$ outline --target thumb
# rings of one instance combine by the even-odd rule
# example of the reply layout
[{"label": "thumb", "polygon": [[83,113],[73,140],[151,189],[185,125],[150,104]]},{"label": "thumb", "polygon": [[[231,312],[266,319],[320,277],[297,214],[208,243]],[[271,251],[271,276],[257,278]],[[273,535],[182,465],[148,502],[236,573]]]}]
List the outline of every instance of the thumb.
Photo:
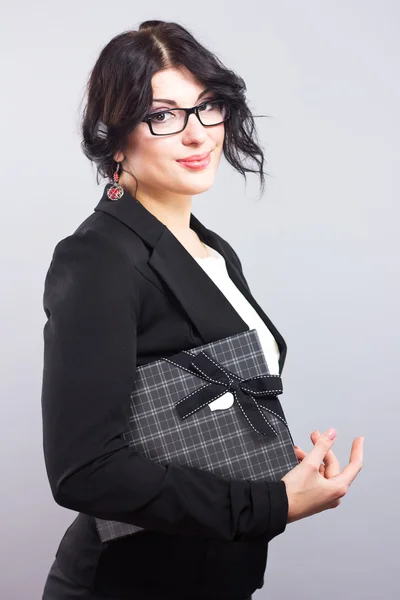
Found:
[{"label": "thumb", "polygon": [[319,468],[320,465],[329,450],[330,450],[334,443],[337,433],[334,428],[330,428],[323,433],[317,440],[313,448],[303,460],[314,465]]}]

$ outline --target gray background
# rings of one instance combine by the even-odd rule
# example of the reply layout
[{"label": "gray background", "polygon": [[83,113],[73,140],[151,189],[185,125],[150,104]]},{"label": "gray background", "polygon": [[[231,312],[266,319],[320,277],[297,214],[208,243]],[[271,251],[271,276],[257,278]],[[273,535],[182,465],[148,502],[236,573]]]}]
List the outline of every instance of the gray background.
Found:
[{"label": "gray background", "polygon": [[79,107],[87,76],[102,47],[116,34],[153,18],[180,21],[247,82],[249,103],[255,114],[270,114],[271,118],[257,120],[260,139],[266,151],[267,189],[260,202],[257,176],[250,174],[248,184],[222,159],[215,185],[207,193],[194,198],[193,213],[229,240],[240,255],[252,292],[289,343],[282,401],[297,444],[309,452],[311,430],[335,426],[339,432],[334,449],[343,466],[348,460],[352,439],[365,434],[365,466],[339,507],[287,526],[286,532],[271,543],[264,589],[255,594],[255,599],[393,599],[397,596],[399,522],[398,515],[399,479],[398,473],[399,273],[399,57],[400,6],[396,1],[268,2],[154,2],[149,10],[137,3],[120,0],[117,4],[98,0],[63,3],[17,1],[1,7],[2,105],[1,116],[2,222],[1,251],[2,377],[0,596],[3,600],[40,599],[46,575],[63,532],[76,515],[54,503],[46,478],[42,453],[40,404],[44,316],[42,301],[44,279],[56,242],[70,234],[98,203],[104,185],[96,186],[94,171],[79,149]]}]

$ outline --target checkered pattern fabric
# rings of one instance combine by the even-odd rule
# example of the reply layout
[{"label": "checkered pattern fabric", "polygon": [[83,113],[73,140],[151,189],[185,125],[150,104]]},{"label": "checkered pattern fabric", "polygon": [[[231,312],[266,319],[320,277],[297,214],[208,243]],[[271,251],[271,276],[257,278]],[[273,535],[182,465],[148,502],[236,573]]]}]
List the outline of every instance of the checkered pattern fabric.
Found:
[{"label": "checkered pattern fabric", "polygon": [[[236,402],[229,409],[211,410],[207,405],[182,421],[174,407],[177,402],[206,383],[203,379],[161,359],[138,367],[136,371],[135,387],[131,395],[131,411],[129,429],[124,435],[130,446],[150,459],[162,464],[173,462],[210,471],[217,475],[227,478],[257,481],[279,480],[299,463],[293,447],[293,440],[285,419],[281,419],[262,407],[266,417],[278,434],[273,440],[267,440],[248,425]],[[252,329],[214,342],[185,351],[195,356],[202,350],[224,367],[244,379],[270,373],[256,330]],[[102,542],[130,535],[142,529],[134,525],[100,519],[96,519],[96,525]]]}]

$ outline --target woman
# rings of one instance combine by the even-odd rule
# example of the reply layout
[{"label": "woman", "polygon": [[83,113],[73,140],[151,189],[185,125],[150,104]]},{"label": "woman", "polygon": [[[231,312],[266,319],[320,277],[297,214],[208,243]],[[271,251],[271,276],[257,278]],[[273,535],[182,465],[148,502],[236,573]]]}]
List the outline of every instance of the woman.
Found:
[{"label": "woman", "polygon": [[[73,234],[57,243],[45,281],[44,308],[48,319],[44,331],[45,344],[42,401],[45,462],[55,502],[79,513],[63,537],[45,585],[43,600],[104,599],[244,600],[262,586],[269,541],[284,531],[288,523],[336,506],[361,467],[362,439],[354,440],[350,464],[341,472],[331,448],[334,440],[313,432],[314,449],[308,454],[297,448],[299,465],[278,482],[227,481],[208,472],[173,464],[162,466],[133,451],[122,438],[128,424],[130,395],[137,366],[256,326],[270,365],[281,374],[286,354],[285,341],[252,296],[237,255],[228,242],[202,224],[191,212],[193,196],[211,188],[222,153],[237,171],[246,174],[240,155],[255,160],[263,184],[263,155],[253,136],[253,120],[244,98],[245,84],[178,24],[150,21],[111,40],[101,53],[90,76],[87,102],[82,125],[84,152],[103,176],[115,181],[106,185],[98,206]],[[102,545],[95,526],[95,517],[135,524],[145,529],[136,534]]]}]

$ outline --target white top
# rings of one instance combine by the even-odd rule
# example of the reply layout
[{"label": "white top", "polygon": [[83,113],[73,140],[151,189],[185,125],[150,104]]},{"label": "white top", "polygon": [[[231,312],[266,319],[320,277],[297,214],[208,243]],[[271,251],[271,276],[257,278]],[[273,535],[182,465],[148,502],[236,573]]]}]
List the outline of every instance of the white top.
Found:
[{"label": "white top", "polygon": [[[206,245],[209,256],[202,258],[193,257],[213,281],[230,302],[233,307],[248,325],[250,329],[256,329],[258,334],[263,351],[271,374],[279,374],[279,349],[274,337],[258,314],[252,306],[230,278],[227,270],[224,257],[210,246]],[[209,404],[210,410],[229,408],[234,403],[234,398],[231,392],[228,392],[213,402]]]}]

